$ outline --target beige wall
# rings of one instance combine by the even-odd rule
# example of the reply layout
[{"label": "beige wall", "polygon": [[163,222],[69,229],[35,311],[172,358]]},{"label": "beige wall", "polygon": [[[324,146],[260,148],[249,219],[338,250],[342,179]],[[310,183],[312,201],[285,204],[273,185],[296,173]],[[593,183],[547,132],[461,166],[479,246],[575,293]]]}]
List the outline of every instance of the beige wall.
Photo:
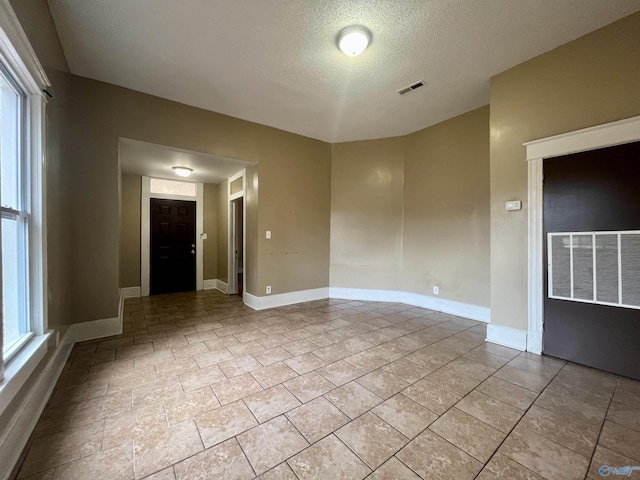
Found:
[{"label": "beige wall", "polygon": [[485,107],[406,136],[386,139],[335,144],[332,148],[331,269],[331,286],[405,291],[432,296],[433,286],[439,286],[441,298],[489,307],[489,108]]},{"label": "beige wall", "polygon": [[332,145],[331,218],[331,286],[337,287],[399,290],[402,262],[403,185],[404,140],[401,136],[387,139],[341,143]]},{"label": "beige wall", "polygon": [[438,286],[440,298],[488,307],[490,303],[489,252],[490,239],[489,224],[489,106],[459,116],[405,137],[404,188],[404,212],[402,280],[402,290],[427,295],[433,295],[433,286]]},{"label": "beige wall", "polygon": [[[491,82],[490,160],[491,164],[491,288],[492,323],[523,329],[527,328],[527,169],[523,142],[640,115],[640,13],[637,13],[515,67],[493,78]],[[516,212],[506,212],[504,202],[514,199],[522,200],[524,209]]]},{"label": "beige wall", "polygon": [[[260,162],[257,169],[260,187],[260,199],[258,205],[258,228],[256,237],[259,263],[257,290],[248,289],[250,294],[265,295],[265,286],[270,285],[274,294],[329,286],[329,255],[331,156],[331,148],[329,144],[299,136],[293,136],[283,131],[263,131],[259,138],[260,146]],[[247,273],[250,278],[255,265],[248,254],[247,263]],[[253,175],[252,181],[246,183],[249,191],[256,188],[258,179]],[[264,237],[266,229],[272,231],[272,238],[268,240]],[[247,215],[248,220],[254,217]]]},{"label": "beige wall", "polygon": [[141,286],[140,272],[141,252],[141,193],[142,179],[139,175],[121,174],[121,201],[120,224],[120,257],[119,284],[120,288]]},{"label": "beige wall", "polygon": [[47,69],[69,72],[69,68],[54,24],[51,18],[47,0],[10,0],[11,5],[23,28],[41,64]]},{"label": "beige wall", "polygon": [[[257,214],[252,220],[269,219],[274,231],[289,231],[288,239],[300,253],[297,261],[285,266],[280,279],[276,274],[269,277],[277,293],[328,285],[329,174],[330,152],[328,144],[271,128],[206,111],[88,79],[72,76],[73,105],[72,120],[68,128],[73,132],[75,141],[70,151],[71,181],[75,186],[71,194],[73,207],[70,212],[74,257],[69,272],[75,294],[73,322],[113,317],[117,314],[118,296],[118,163],[117,158],[118,138],[123,137],[259,163],[262,194]],[[246,258],[249,277],[273,268],[270,253],[257,249],[258,258]],[[289,218],[280,213],[284,205],[295,205],[297,226],[288,226]],[[264,291],[250,278],[249,285],[258,286],[258,290],[248,289],[249,293],[259,294]],[[80,249],[81,245],[91,245],[90,249]],[[315,234],[322,229],[327,235]],[[295,188],[289,188],[295,179]],[[324,169],[326,175],[317,174]],[[279,182],[284,177],[288,183]]]},{"label": "beige wall", "polygon": [[217,275],[218,251],[217,225],[218,213],[219,191],[219,185],[208,184],[204,184],[204,191],[203,200],[204,204],[203,217],[203,223],[204,233],[207,233],[207,239],[203,241],[203,272],[205,280],[219,278]]}]

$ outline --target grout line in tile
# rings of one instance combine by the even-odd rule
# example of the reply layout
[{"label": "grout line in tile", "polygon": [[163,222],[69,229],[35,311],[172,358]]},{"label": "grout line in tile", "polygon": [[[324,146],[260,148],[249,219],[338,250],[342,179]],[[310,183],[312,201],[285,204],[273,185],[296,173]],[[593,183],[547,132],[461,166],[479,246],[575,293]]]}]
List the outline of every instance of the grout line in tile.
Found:
[{"label": "grout line in tile", "polygon": [[[512,433],[522,420],[528,412],[535,404],[538,399],[546,390],[550,384],[556,377],[564,367],[564,365],[549,381],[543,390],[537,394],[536,398],[532,401],[530,405],[525,409],[523,414],[513,427],[510,430],[505,437],[496,448],[493,453],[485,463],[484,466],[488,464],[499,451],[504,442],[510,437]],[[533,471],[511,457],[507,457],[511,460],[515,462],[522,467],[530,471]],[[565,447],[557,442],[553,441],[554,440],[546,439],[553,442],[564,447],[565,449],[569,447]],[[522,353],[515,357],[516,358],[522,354]],[[481,421],[483,420],[477,419]],[[523,388],[525,387],[520,387]],[[495,397],[490,397],[493,398]],[[595,446],[594,449],[595,451]],[[533,472],[536,473],[538,472]]]},{"label": "grout line in tile", "polygon": [[[433,342],[429,344],[423,344],[419,349],[411,351],[397,358],[392,361],[388,361],[383,365],[373,370],[374,371],[375,371],[383,367],[388,365],[394,361],[406,358],[409,354],[410,355],[416,351],[428,347],[432,345],[435,345],[445,340],[453,337],[458,334],[466,331],[476,327],[479,325],[477,324],[469,327],[467,327],[457,332],[453,331],[448,335],[447,336],[442,338],[435,342]],[[389,339],[388,341],[374,345],[370,348],[374,348],[378,346],[383,345],[391,341],[393,341],[403,337],[406,337],[414,333],[431,328],[431,327],[439,325],[448,321],[450,320],[443,320],[433,325],[429,325],[421,326],[421,328],[414,330],[416,331],[406,333],[397,337]],[[365,306],[369,304],[362,302],[356,302],[355,301],[355,305],[351,305],[351,307],[345,306],[345,310],[347,308],[355,308],[357,309],[350,312],[349,311],[349,315],[344,316],[345,319],[352,315],[356,315],[360,313],[367,312],[371,311],[371,309],[362,307],[359,305]],[[411,318],[407,318],[406,320],[392,322],[391,325],[380,327],[375,328],[370,332],[378,331],[376,330],[380,330],[383,328],[392,327],[413,320],[415,320],[415,317]],[[314,322],[316,321],[305,321],[309,319],[303,319],[299,320],[309,325],[313,325],[327,323],[332,321],[335,319],[329,319],[325,317],[322,321]],[[458,355],[454,358],[440,367],[440,368],[447,365],[458,358],[469,353],[470,352],[480,348],[482,346],[480,345],[477,346],[472,348],[460,355]],[[405,389],[414,384],[420,381],[431,372],[429,372],[426,374],[412,382],[408,382],[407,387],[406,385]],[[251,314],[251,313],[241,309],[239,310],[235,310],[239,313],[232,313],[230,318],[233,318],[239,314],[242,315],[247,313]],[[346,383],[349,383],[355,381],[366,375],[367,375],[372,372],[363,372],[362,374],[355,378],[350,380],[351,381]],[[545,391],[552,379],[547,382],[547,383],[547,384],[543,390],[543,391],[539,393],[535,392],[537,394],[536,399],[540,396],[540,394]],[[322,333],[329,333],[334,330],[336,330],[336,328],[331,328],[333,329],[326,330],[323,332],[319,332],[315,334]],[[341,341],[345,339],[340,337],[337,341],[332,343],[333,344],[339,343]],[[535,404],[535,399],[530,406],[526,409],[525,410],[523,415],[523,417],[534,402]],[[375,317],[372,318],[382,318],[386,315],[385,314],[379,315]],[[175,307],[177,308],[172,309],[172,312],[179,311],[178,306]],[[317,368],[309,372],[305,372],[305,374],[313,372],[314,372],[319,369]],[[191,308],[194,310],[192,311],[196,311],[199,309],[195,306]],[[368,410],[362,413],[361,415],[362,415],[372,410],[373,409],[368,409]],[[345,305],[353,304],[354,302],[345,302]],[[316,307],[318,311],[322,311],[321,309],[327,307],[322,307],[318,308]],[[283,316],[287,314],[287,310],[286,310],[282,312]],[[295,341],[290,339],[286,343],[292,343]],[[147,332],[152,333],[157,333],[157,331],[155,332],[149,332],[149,328],[147,325]],[[153,364],[154,371],[158,372],[157,371],[155,364]],[[519,424],[522,417],[518,421],[514,427],[518,425]],[[184,386],[181,381],[181,386],[184,392]],[[473,388],[470,393],[476,390],[477,388],[477,387]],[[393,315],[399,312],[391,312],[389,313]],[[149,306],[153,304],[150,302],[146,302]],[[357,336],[362,335],[364,334],[358,332]],[[521,370],[527,373],[532,373],[525,370]],[[172,355],[175,360],[175,356],[172,351]],[[337,387],[329,391],[331,391],[341,387]],[[357,417],[352,420],[349,421],[354,421],[359,417]],[[228,324],[230,325],[235,323],[236,322],[232,322]],[[399,392],[397,393],[401,393],[405,390],[404,389]],[[350,325],[354,325],[356,324],[352,322]],[[506,439],[510,433],[512,432],[508,432]],[[342,327],[338,327],[338,328],[342,328],[346,326],[343,325]],[[485,378],[479,385],[486,380]],[[333,434],[335,432],[332,432],[327,435]],[[151,315],[156,315],[155,313],[151,313]],[[325,394],[330,392],[328,392],[327,392],[321,396],[327,395]],[[453,408],[457,403],[451,407],[449,408]],[[165,410],[165,419],[166,417],[166,408]],[[466,398],[465,394],[462,398]],[[495,370],[499,372],[500,369]],[[511,358],[510,357],[509,361],[513,359]],[[483,364],[482,362],[478,362],[478,363]],[[139,302],[141,303],[145,304],[144,302]],[[204,307],[200,309],[204,310]],[[185,313],[186,316],[189,313]],[[130,335],[134,337],[134,334]],[[311,351],[314,351],[318,349],[315,349]],[[383,399],[384,402],[387,399]],[[290,320],[293,321],[298,321],[296,320]],[[406,361],[412,361],[410,360],[406,359],[408,360]],[[252,374],[252,378],[256,379],[254,378]],[[316,318],[314,317],[309,317],[312,318]],[[611,403],[610,401],[609,408]],[[135,322],[135,318],[133,321]],[[317,348],[321,348],[323,347],[319,347]],[[361,352],[357,352],[355,353],[359,353]],[[514,367],[512,368],[516,368],[518,367]],[[283,384],[282,382],[279,384]],[[178,326],[173,325],[176,327]],[[419,365],[420,367],[420,364],[416,364]],[[365,388],[367,387],[362,386]],[[185,318],[184,315],[183,318]],[[153,307],[156,308],[158,307]],[[171,313],[174,314],[176,313]],[[229,325],[224,325],[227,326]],[[497,355],[500,356],[502,355]],[[323,367],[318,367],[321,368]],[[555,374],[554,377],[555,379]],[[491,377],[486,377],[489,378]],[[215,396],[215,391],[214,394]],[[448,408],[447,411],[449,410]]]},{"label": "grout line in tile", "polygon": [[[613,399],[620,383],[620,376],[616,380],[616,385],[614,388],[613,393],[609,401],[602,424],[601,424],[595,444],[591,456],[588,460],[589,460],[589,464],[587,468],[587,475],[593,459],[597,447],[600,443],[600,438],[605,424],[607,420],[607,416],[611,407],[612,402],[613,404]],[[618,453],[620,452],[615,452]]]}]

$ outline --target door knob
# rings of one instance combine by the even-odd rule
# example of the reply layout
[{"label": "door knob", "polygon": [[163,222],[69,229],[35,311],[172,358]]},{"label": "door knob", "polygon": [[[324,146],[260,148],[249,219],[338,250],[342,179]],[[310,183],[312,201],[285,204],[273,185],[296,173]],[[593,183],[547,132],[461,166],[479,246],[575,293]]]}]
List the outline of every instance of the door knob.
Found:
[{"label": "door knob", "polygon": [[191,254],[195,254],[195,250],[191,250]]}]

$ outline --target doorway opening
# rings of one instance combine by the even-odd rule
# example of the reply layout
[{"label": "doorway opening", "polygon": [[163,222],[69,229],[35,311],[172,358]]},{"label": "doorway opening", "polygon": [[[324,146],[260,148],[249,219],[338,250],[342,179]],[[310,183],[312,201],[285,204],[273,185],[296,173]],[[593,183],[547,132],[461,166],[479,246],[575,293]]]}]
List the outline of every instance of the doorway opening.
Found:
[{"label": "doorway opening", "polygon": [[244,183],[245,179],[245,171],[244,169],[228,179],[228,196],[229,200],[228,211],[228,230],[229,234],[228,243],[228,278],[227,293],[230,295],[239,295],[241,298],[246,288],[246,278],[247,272],[246,267],[245,228],[245,204],[244,197],[245,187]]},{"label": "doorway opening", "polygon": [[243,234],[244,221],[243,216],[243,198],[239,198],[230,202],[233,210],[232,214],[234,222],[233,228],[234,228],[233,234],[234,240],[233,244],[234,252],[234,265],[233,267],[236,271],[237,285],[236,294],[242,298],[243,290],[244,259],[243,254],[244,247],[243,242],[244,235]]}]

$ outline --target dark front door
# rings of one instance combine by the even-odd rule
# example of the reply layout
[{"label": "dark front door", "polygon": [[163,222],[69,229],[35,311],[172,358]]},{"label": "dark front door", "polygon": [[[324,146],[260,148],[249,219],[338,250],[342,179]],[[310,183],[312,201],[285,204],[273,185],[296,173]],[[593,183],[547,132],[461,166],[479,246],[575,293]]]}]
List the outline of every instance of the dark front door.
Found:
[{"label": "dark front door", "polygon": [[150,203],[151,215],[151,272],[150,291],[151,295],[195,290],[196,262],[195,247],[196,243],[195,218],[196,202],[175,200],[151,199]]},{"label": "dark front door", "polygon": [[[548,265],[547,236],[549,232],[595,232],[595,236],[577,235],[569,243],[567,235],[560,234],[552,245],[553,291],[565,290],[563,296],[594,300],[616,303],[620,294],[624,303],[637,302],[638,270],[640,251],[635,245],[638,240],[630,237],[617,243],[617,235],[606,235],[601,232],[640,230],[640,142],[544,160],[544,197],[545,265]],[[640,310],[631,308],[549,298],[548,271],[545,280],[543,352],[547,354],[640,380]],[[558,273],[561,267],[573,273],[573,294],[569,286],[570,279]],[[619,280],[626,288],[617,289]],[[571,257],[567,252],[570,248],[574,252]],[[556,261],[564,266],[555,267]]]}]

